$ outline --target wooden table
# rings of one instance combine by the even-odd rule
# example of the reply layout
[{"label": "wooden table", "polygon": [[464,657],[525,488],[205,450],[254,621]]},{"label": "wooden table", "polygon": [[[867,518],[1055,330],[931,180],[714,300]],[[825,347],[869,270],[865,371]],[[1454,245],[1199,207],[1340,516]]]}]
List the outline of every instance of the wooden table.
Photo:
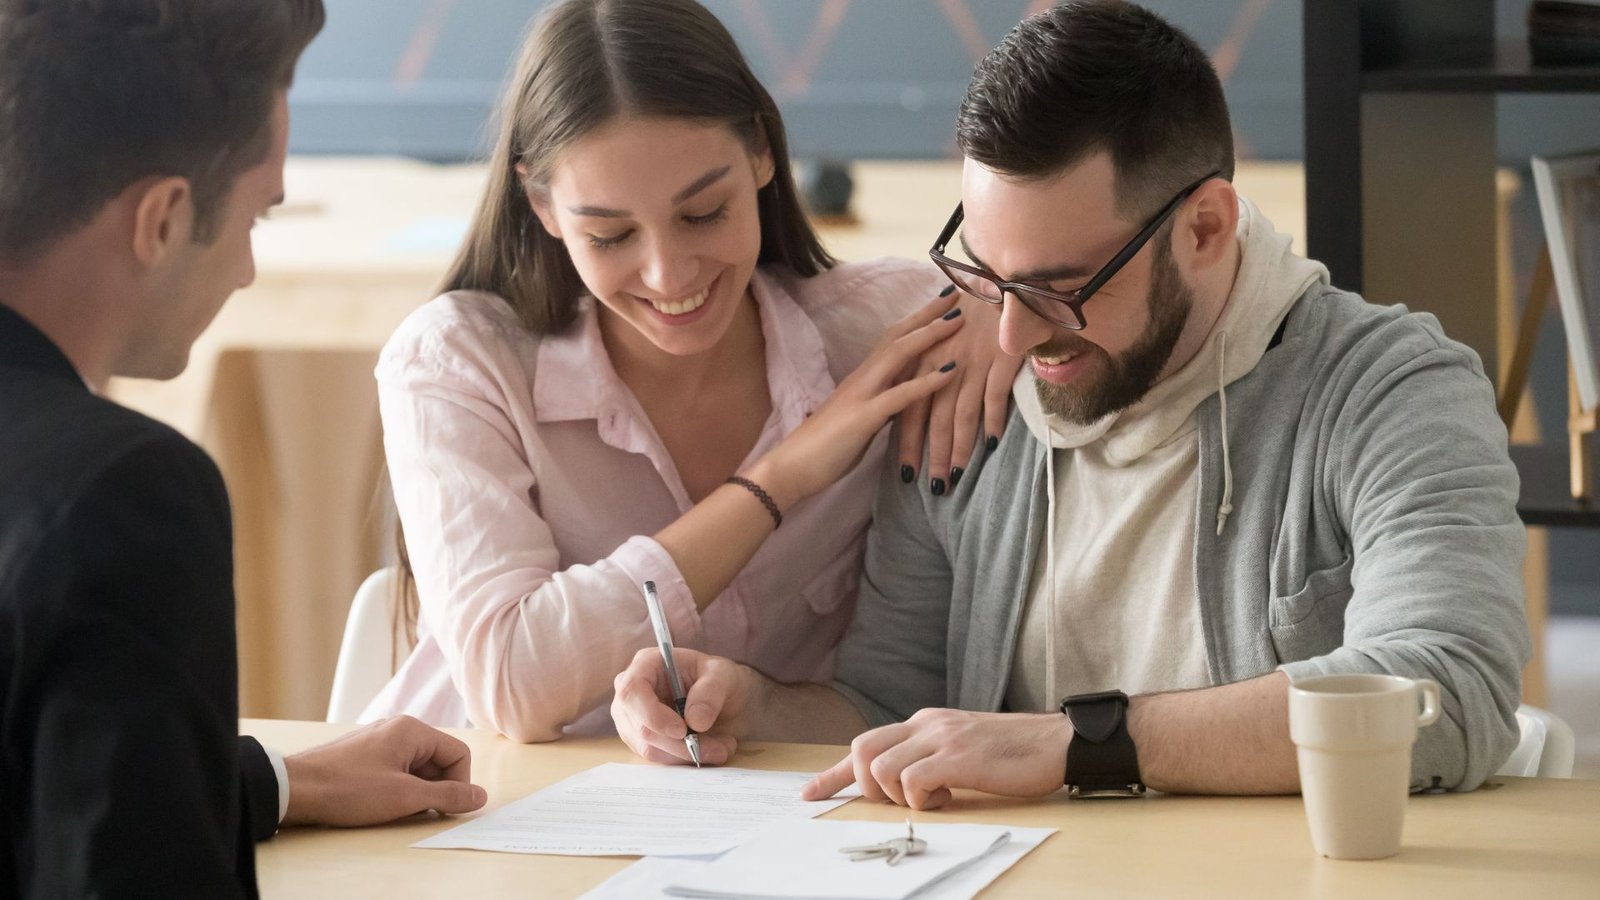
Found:
[{"label": "wooden table", "polygon": [[[915,815],[919,821],[995,823],[1060,829],[990,887],[984,897],[1353,897],[1552,898],[1600,896],[1600,781],[1497,778],[1473,794],[1412,797],[1403,851],[1392,859],[1373,862],[1334,862],[1314,855],[1300,799],[1154,796],[1138,801],[1070,801],[1062,794],[1040,801],[1014,801],[961,791],[946,809]],[[469,851],[409,849],[410,844],[460,821],[426,817],[388,826],[351,830],[289,829],[258,848],[257,868],[264,898],[417,898],[572,897],[587,891],[633,861],[629,858],[530,856]],[[474,780],[488,789],[491,809],[600,763],[632,760],[624,745],[611,738],[523,746],[484,732],[457,731],[473,748]],[[788,744],[755,744],[740,752],[735,764],[754,768],[816,771],[839,759],[846,748]],[[345,725],[246,719],[240,729],[287,753],[337,737]],[[828,818],[897,821],[905,814],[897,808],[857,800],[827,814]]]}]

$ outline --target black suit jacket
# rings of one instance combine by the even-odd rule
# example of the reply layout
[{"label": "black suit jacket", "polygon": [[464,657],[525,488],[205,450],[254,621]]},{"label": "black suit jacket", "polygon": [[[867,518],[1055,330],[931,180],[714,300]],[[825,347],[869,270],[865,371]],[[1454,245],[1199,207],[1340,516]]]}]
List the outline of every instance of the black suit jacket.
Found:
[{"label": "black suit jacket", "polygon": [[205,897],[256,896],[253,841],[271,835],[277,821],[277,784],[260,744],[237,735],[236,653],[230,510],[220,474],[205,452],[168,427],[93,395],[58,348],[22,317],[0,304],[0,897]]}]

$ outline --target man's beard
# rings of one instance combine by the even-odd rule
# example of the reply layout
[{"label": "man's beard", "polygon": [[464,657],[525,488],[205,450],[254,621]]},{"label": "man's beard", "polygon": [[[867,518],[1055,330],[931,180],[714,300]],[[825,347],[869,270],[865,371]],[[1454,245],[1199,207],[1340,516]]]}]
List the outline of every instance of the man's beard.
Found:
[{"label": "man's beard", "polygon": [[1036,393],[1043,409],[1049,414],[1083,426],[1128,407],[1140,400],[1157,382],[1185,326],[1192,306],[1194,296],[1180,277],[1170,251],[1170,236],[1165,236],[1156,250],[1149,296],[1150,322],[1133,346],[1114,359],[1101,348],[1072,334],[1032,352],[1036,355],[1053,356],[1074,353],[1098,358],[1091,362],[1094,374],[1071,385],[1053,385],[1035,376]]}]

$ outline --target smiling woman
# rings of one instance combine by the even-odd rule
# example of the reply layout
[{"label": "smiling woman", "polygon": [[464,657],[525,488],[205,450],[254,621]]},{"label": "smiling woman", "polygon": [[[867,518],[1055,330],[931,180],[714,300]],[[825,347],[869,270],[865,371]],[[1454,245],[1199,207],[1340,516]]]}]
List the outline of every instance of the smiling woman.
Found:
[{"label": "smiling woman", "polygon": [[529,741],[612,729],[606,710],[613,679],[640,648],[654,646],[639,586],[653,580],[677,643],[745,661],[783,680],[827,680],[835,646],[852,613],[868,524],[892,415],[941,391],[971,419],[931,430],[976,440],[980,406],[1001,423],[1016,361],[998,356],[993,315],[977,302],[966,318],[935,267],[900,260],[836,266],[801,213],[779,112],[716,17],[692,0],[568,0],[547,12],[529,37],[503,107],[487,192],[442,296],[415,312],[393,336],[377,367],[387,455],[419,606],[417,647],[366,713],[369,718],[404,711],[439,725],[478,725]]},{"label": "smiling woman", "polygon": [[[708,372],[738,363],[728,355],[759,354],[759,330],[754,303],[741,303],[759,256],[761,233],[757,195],[774,180],[771,153],[766,147],[755,153],[726,126],[685,120],[629,116],[615,120],[571,144],[546,187],[532,192],[532,204],[545,231],[564,243],[590,294],[604,306],[602,329],[621,362],[641,368],[682,372],[687,358]],[[751,318],[735,330],[735,317]]]}]

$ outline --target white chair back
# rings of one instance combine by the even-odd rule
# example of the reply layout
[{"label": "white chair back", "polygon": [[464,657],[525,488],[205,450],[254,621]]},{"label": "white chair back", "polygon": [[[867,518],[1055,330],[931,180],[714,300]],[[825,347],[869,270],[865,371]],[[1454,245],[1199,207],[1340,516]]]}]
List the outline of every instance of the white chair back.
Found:
[{"label": "white chair back", "polygon": [[365,708],[390,679],[396,667],[412,650],[403,627],[394,615],[393,602],[401,574],[396,566],[376,571],[366,579],[357,591],[348,614],[330,696],[327,722],[354,723]]},{"label": "white chair back", "polygon": [[1570,778],[1573,770],[1575,744],[1574,733],[1567,723],[1544,709],[1522,704],[1516,713],[1520,734],[1518,746],[1496,774],[1506,776]]}]

